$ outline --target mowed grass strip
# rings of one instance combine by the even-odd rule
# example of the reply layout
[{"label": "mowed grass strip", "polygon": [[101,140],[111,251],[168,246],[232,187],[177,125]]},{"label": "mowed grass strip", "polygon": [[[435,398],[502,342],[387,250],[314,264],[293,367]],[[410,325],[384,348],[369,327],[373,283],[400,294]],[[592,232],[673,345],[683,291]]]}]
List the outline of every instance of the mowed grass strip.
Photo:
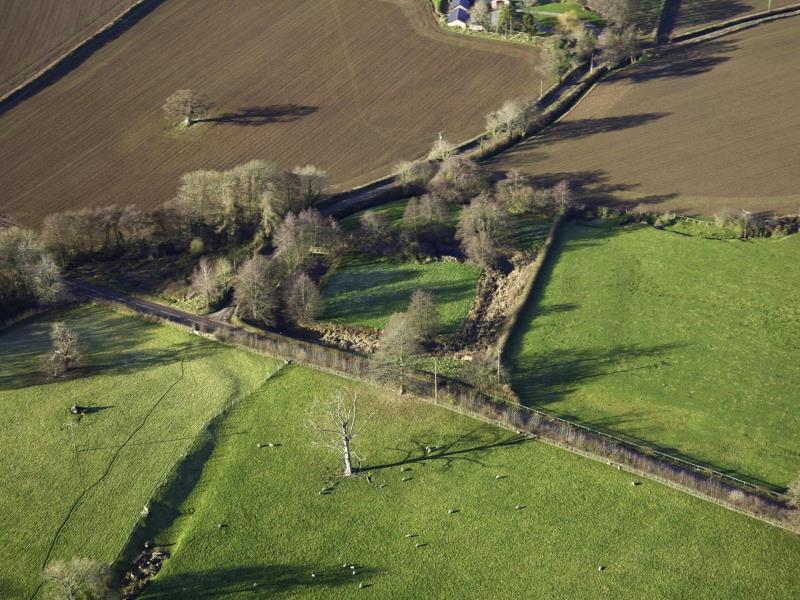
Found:
[{"label": "mowed grass strip", "polygon": [[565,227],[537,288],[518,325],[507,354],[515,388],[527,404],[550,408],[594,427],[620,432],[670,452],[678,453],[732,472],[781,487],[800,474],[800,370],[800,301],[797,294],[797,267],[800,256],[800,235],[777,240],[726,241],[695,238],[646,227],[588,227],[572,224]]},{"label": "mowed grass strip", "polygon": [[408,306],[411,296],[415,290],[421,289],[431,294],[434,298],[445,333],[455,333],[467,315],[474,300],[480,269],[469,264],[452,261],[433,261],[425,263],[407,262],[397,263],[384,260],[375,262],[350,259],[336,270],[323,288],[325,307],[323,319],[342,324],[381,328],[385,326],[392,313],[404,311]]},{"label": "mowed grass strip", "polygon": [[[180,520],[155,542],[169,545],[172,556],[144,594],[149,599],[216,598],[349,598],[357,594],[380,598],[791,598],[800,583],[800,537],[647,480],[635,487],[629,474],[463,416],[293,365],[232,411],[198,485],[182,507]],[[319,494],[328,476],[340,467],[338,456],[313,444],[306,425],[308,406],[337,389],[358,391],[362,414],[377,411],[354,443],[372,477],[339,481],[331,495]],[[278,448],[256,448],[267,440],[280,443]],[[439,448],[426,456],[425,445]]]},{"label": "mowed grass strip", "polygon": [[[42,564],[55,535],[79,497],[85,494],[70,515],[53,548],[52,560],[85,557],[110,562],[121,548],[155,487],[193,442],[204,421],[218,413],[227,401],[253,392],[277,366],[275,361],[197,338],[187,333],[93,307],[83,307],[21,324],[0,334],[0,354],[3,358],[0,374],[0,448],[4,457],[0,465],[0,526],[4,541],[0,546],[0,598],[27,598],[39,582]],[[49,330],[52,319],[62,320],[81,335],[84,351],[83,368],[74,378],[52,382],[44,379],[38,367],[49,346]],[[74,420],[67,410],[74,404],[96,408],[96,412],[83,416],[72,432],[67,424]]]}]

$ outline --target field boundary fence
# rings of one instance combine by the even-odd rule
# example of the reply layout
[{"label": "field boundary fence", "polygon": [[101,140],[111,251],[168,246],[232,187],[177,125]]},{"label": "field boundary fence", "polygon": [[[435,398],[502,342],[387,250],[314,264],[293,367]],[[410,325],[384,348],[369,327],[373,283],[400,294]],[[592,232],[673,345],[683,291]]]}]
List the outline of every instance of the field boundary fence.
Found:
[{"label": "field boundary fence", "polygon": [[[561,416],[554,412],[523,405],[513,392],[501,391],[499,384],[478,388],[462,381],[421,371],[382,367],[378,376],[373,361],[362,355],[265,331],[247,331],[230,325],[202,320],[189,314],[186,318],[146,313],[147,318],[174,324],[225,343],[328,372],[334,375],[394,388],[418,398],[448,407],[462,407],[471,415],[506,424],[522,432],[539,436],[559,445],[589,453],[596,458],[641,471],[740,510],[800,532],[800,513],[787,507],[787,496],[767,487],[673,455],[617,435],[595,429]],[[142,313],[142,307],[131,308],[127,304],[98,298],[98,302]]]},{"label": "field boundary fence", "polygon": [[541,272],[548,259],[566,215],[562,213],[556,217],[551,226],[545,241],[536,257],[527,281],[515,305],[505,321],[496,342],[496,351],[498,355],[502,355],[508,343],[529,300],[532,296]]}]

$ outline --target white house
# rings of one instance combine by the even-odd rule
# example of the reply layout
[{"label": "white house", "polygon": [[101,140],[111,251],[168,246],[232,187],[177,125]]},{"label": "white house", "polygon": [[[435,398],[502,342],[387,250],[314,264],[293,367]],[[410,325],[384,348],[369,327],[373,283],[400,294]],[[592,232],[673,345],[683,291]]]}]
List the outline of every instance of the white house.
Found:
[{"label": "white house", "polygon": [[452,27],[459,27],[466,30],[468,24],[469,18],[469,13],[465,9],[458,7],[451,11],[448,15],[447,24]]}]

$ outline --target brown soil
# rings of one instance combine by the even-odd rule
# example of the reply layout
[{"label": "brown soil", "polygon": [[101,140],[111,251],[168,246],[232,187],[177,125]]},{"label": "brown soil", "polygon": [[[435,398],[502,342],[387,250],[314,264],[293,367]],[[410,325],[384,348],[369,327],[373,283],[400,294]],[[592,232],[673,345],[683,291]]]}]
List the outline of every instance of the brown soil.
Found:
[{"label": "brown soil", "polygon": [[[743,16],[767,10],[769,4],[767,0],[681,0],[677,19],[672,34],[679,33],[718,22]],[[771,5],[773,9],[794,4],[799,0],[772,0]]]},{"label": "brown soil", "polygon": [[[527,96],[538,90],[537,51],[528,46],[484,40],[445,31],[431,18],[428,0],[236,0],[169,0],[95,54],[73,71],[0,117],[0,211],[31,225],[50,212],[76,207],[133,203],[149,208],[173,196],[181,173],[200,168],[225,169],[255,158],[274,160],[287,169],[310,162],[330,171],[339,190],[386,175],[397,161],[424,154],[440,130],[454,143],[481,133],[485,114],[509,98]],[[181,87],[201,90],[215,102],[215,114],[228,117],[180,131],[165,124],[161,109],[165,97]]]},{"label": "brown soil", "polygon": [[7,93],[66,52],[83,39],[91,35],[113,20],[137,1],[135,0],[3,0],[0,4],[0,95]]},{"label": "brown soil", "polygon": [[628,68],[604,80],[558,124],[491,161],[490,166],[498,171],[518,168],[531,174],[543,186],[563,178],[571,180],[584,200],[604,207],[643,205],[653,211],[670,210],[685,214],[709,215],[723,208],[793,214],[800,210],[800,170],[797,161],[800,151],[800,111],[796,110],[800,92],[800,18],[789,18],[701,44],[667,53],[633,68]]}]

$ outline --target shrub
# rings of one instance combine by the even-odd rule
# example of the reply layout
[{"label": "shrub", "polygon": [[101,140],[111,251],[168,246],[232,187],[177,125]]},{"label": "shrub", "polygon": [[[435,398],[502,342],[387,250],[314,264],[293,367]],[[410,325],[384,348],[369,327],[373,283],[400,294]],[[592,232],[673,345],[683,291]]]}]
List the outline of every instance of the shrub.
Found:
[{"label": "shrub", "polygon": [[202,239],[198,237],[194,237],[191,241],[189,245],[189,250],[190,254],[194,255],[198,255],[203,254],[205,249],[205,245]]}]

